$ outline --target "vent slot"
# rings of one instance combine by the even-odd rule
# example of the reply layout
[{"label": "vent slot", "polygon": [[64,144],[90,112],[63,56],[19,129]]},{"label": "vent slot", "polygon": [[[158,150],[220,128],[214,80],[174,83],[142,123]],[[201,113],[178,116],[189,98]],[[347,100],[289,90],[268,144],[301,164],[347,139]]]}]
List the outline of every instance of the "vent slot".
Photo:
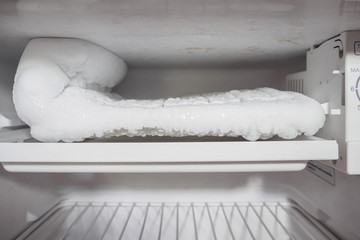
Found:
[{"label": "vent slot", "polygon": [[299,79],[301,78],[297,79],[287,79],[286,82],[286,89],[287,91],[291,91],[295,92],[304,93],[303,83],[303,79]]}]

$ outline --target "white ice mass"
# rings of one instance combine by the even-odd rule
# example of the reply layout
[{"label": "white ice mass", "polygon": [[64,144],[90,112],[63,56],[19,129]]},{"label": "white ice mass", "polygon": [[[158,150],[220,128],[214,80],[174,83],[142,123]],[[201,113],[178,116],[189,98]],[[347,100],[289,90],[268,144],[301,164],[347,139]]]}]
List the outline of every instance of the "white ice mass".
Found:
[{"label": "white ice mass", "polygon": [[286,139],[291,139],[301,134],[313,135],[323,126],[325,119],[324,111],[319,103],[312,99],[301,94],[293,92],[284,92],[269,88],[261,88],[253,90],[235,90],[227,92],[208,94],[178,98],[151,100],[136,100],[126,99],[109,91],[125,77],[127,69],[125,62],[120,58],[106,49],[86,41],[75,39],[38,38],[31,41],[27,46],[18,65],[13,92],[13,98],[17,112],[20,118],[31,127],[31,133],[33,137],[41,141],[52,142],[60,141],[73,142],[95,137],[125,136],[241,136],[248,140],[266,139],[276,135]]}]

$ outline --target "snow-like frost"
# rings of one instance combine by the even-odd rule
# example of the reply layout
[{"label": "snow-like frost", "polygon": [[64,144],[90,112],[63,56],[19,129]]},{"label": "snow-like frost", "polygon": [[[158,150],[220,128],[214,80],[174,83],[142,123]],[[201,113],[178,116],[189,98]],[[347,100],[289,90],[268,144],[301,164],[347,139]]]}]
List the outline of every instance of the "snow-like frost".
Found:
[{"label": "snow-like frost", "polygon": [[122,59],[105,49],[86,41],[74,39],[59,39],[41,38],[32,40],[27,46],[20,61],[15,78],[13,97],[17,112],[20,118],[30,126],[32,136],[41,141],[81,141],[85,139],[94,137],[127,136],[241,136],[249,140],[266,139],[276,135],[286,139],[291,139],[301,134],[313,135],[323,126],[325,119],[324,111],[318,102],[299,93],[278,91],[270,88],[261,88],[253,90],[237,90],[221,93],[216,93],[185,97],[153,100],[137,100],[125,99],[118,95],[110,92],[111,88],[118,84],[125,76],[127,67]]}]

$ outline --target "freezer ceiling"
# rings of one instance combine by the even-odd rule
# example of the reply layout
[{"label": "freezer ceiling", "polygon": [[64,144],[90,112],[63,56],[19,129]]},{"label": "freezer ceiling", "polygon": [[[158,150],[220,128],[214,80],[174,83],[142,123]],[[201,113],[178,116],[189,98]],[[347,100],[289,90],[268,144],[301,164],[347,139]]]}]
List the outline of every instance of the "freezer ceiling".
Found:
[{"label": "freezer ceiling", "polygon": [[254,63],[261,68],[261,63],[286,61],[290,58],[303,55],[312,44],[321,42],[345,30],[357,29],[360,25],[360,3],[356,1],[322,0],[270,0],[213,0],[209,1],[201,0],[125,0],[121,1],[113,0],[22,0],[18,1],[4,0],[0,2],[0,59],[17,62],[25,45],[33,37],[69,37],[86,39],[103,46],[123,57],[130,66],[157,66],[196,67],[250,66]]}]

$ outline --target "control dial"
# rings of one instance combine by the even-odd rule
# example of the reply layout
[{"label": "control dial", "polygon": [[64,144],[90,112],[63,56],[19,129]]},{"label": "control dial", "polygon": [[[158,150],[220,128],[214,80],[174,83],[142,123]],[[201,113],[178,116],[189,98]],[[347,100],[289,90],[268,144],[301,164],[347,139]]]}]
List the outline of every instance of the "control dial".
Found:
[{"label": "control dial", "polygon": [[359,87],[360,81],[360,76],[357,80],[356,85],[356,94],[358,99],[360,100],[360,95],[359,91],[360,91]]}]

